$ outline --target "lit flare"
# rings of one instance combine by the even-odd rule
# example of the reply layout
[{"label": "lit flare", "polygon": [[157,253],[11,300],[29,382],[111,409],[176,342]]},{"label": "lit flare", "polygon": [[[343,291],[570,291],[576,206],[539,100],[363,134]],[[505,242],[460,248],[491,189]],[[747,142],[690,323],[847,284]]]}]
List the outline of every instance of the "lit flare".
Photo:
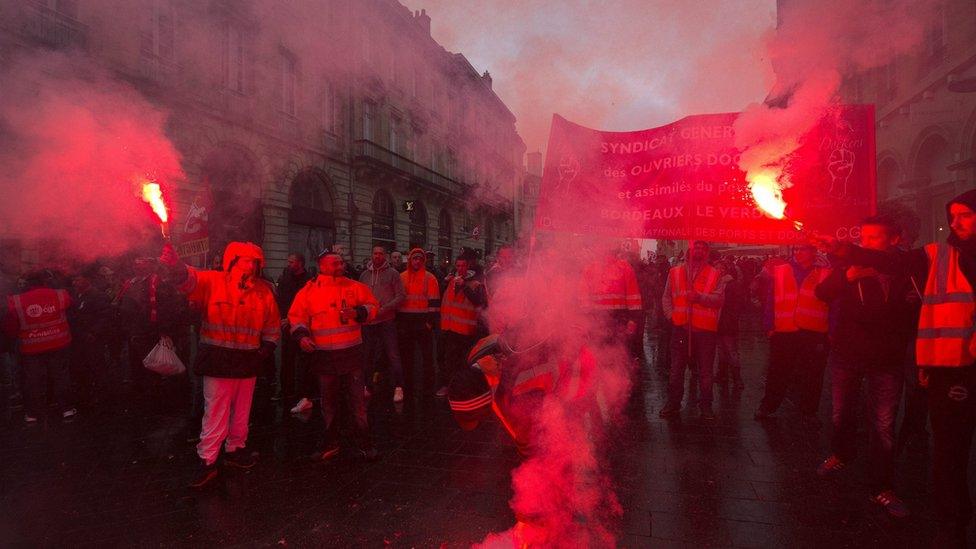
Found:
[{"label": "lit flare", "polygon": [[148,203],[154,212],[159,218],[162,223],[168,222],[168,214],[165,203],[163,199],[160,184],[153,182],[145,182],[142,187],[142,199]]},{"label": "lit flare", "polygon": [[783,187],[778,181],[777,175],[771,170],[766,169],[747,174],[746,178],[749,183],[749,188],[756,203],[759,208],[768,215],[776,219],[785,219],[785,215],[786,203],[783,199],[782,191]]},{"label": "lit flare", "polygon": [[168,212],[164,201],[162,195],[161,187],[157,182],[147,181],[142,186],[142,199],[149,204],[154,212],[161,221],[161,230],[163,238],[169,240],[168,223]]}]

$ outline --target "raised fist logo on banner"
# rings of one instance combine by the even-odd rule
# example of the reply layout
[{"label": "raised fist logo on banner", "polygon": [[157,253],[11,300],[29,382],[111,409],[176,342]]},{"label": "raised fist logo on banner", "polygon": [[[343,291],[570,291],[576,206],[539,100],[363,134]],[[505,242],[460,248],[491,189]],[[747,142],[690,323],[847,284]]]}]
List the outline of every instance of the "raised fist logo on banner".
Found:
[{"label": "raised fist logo on banner", "polygon": [[844,148],[839,148],[832,151],[828,160],[828,169],[831,179],[831,184],[828,193],[832,198],[843,199],[847,197],[848,193],[848,183],[854,168],[856,156],[853,152]]}]

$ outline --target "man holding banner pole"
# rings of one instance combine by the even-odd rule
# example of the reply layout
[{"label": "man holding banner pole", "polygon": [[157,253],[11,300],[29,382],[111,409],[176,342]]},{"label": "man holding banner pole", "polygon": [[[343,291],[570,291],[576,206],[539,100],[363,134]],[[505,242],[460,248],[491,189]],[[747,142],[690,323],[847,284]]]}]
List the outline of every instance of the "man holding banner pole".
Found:
[{"label": "man holding banner pole", "polygon": [[691,365],[696,368],[699,385],[699,404],[702,419],[714,421],[715,417],[712,407],[712,369],[715,355],[718,321],[724,300],[724,291],[718,271],[706,263],[711,246],[705,241],[695,241],[689,251],[688,261],[672,268],[669,273],[662,299],[664,314],[670,317],[674,326],[670,343],[671,353],[671,363],[667,402],[658,415],[663,418],[674,417],[680,412],[684,389],[684,371]]}]

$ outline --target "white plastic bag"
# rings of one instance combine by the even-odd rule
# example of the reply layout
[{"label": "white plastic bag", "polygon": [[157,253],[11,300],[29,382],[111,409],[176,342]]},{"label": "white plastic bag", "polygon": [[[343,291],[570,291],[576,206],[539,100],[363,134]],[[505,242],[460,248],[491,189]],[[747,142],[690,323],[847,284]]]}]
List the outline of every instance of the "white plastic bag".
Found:
[{"label": "white plastic bag", "polygon": [[161,339],[143,360],[143,364],[147,369],[165,377],[182,374],[187,370],[184,365],[172,348],[170,344],[168,345]]}]

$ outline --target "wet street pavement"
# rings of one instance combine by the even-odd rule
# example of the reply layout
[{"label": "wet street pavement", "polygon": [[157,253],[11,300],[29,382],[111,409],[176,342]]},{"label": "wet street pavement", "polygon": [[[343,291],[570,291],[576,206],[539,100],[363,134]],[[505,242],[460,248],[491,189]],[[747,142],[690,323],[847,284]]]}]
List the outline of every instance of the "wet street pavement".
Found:
[{"label": "wet street pavement", "polygon": [[[186,440],[184,416],[177,411],[141,419],[136,416],[80,417],[76,422],[26,428],[14,417],[0,432],[0,546],[220,545],[350,547],[463,547],[512,526],[510,471],[520,463],[517,452],[496,423],[469,433],[457,429],[444,402],[409,404],[401,410],[371,402],[375,438],[382,453],[377,463],[362,463],[352,452],[324,465],[311,460],[320,421],[318,414],[296,419],[259,393],[248,447],[260,453],[259,463],[251,470],[227,470],[214,485],[200,492],[185,488],[195,465],[194,445]],[[656,417],[664,401],[664,380],[653,367],[643,367],[637,396],[628,407],[628,421],[607,451],[624,515],[618,527],[621,547],[923,547],[932,536],[926,483],[928,451],[911,449],[899,457],[897,475],[899,491],[915,514],[905,521],[894,521],[868,500],[861,460],[830,482],[818,479],[813,471],[827,451],[829,402],[821,403],[822,429],[801,427],[789,402],[774,420],[761,423],[751,419],[762,392],[765,344],[756,333],[742,333],[745,391],[738,395],[716,390],[716,422],[704,423],[688,405],[679,420],[667,422]],[[650,339],[647,351],[653,356],[657,345]]]}]

